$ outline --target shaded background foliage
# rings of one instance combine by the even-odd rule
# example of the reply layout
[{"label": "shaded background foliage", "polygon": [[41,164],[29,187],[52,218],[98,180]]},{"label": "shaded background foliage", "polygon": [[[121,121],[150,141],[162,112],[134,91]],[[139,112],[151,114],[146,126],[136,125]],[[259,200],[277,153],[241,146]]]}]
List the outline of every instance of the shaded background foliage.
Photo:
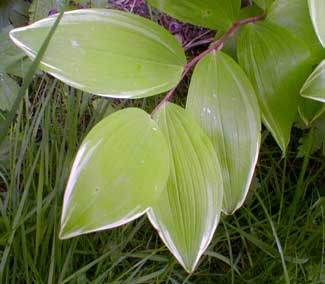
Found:
[{"label": "shaded background foliage", "polygon": [[[283,253],[292,283],[325,283],[325,233],[324,212],[325,180],[324,145],[325,141],[324,116],[314,122],[314,131],[309,131],[301,120],[297,121],[285,159],[267,130],[263,130],[263,142],[259,161],[249,196],[243,208],[232,217],[224,217],[215,234],[214,238],[198,268],[192,275],[187,275],[170,254],[148,222],[145,217],[119,228],[66,241],[58,241],[58,229],[62,203],[62,196],[73,159],[82,139],[97,122],[112,112],[128,106],[137,106],[149,111],[159,102],[160,96],[135,101],[95,98],[88,94],[74,89],[42,73],[38,73],[28,91],[8,135],[0,147],[0,255],[6,254],[6,248],[10,247],[7,264],[0,263],[3,283],[210,283],[284,283],[282,264],[274,235],[273,226],[283,247]],[[61,1],[18,1],[2,1],[0,5],[0,87],[1,121],[5,118],[30,63],[10,42],[7,35],[10,29],[44,17],[60,8]],[[150,9],[142,0],[99,1],[70,1],[70,8],[97,7],[112,7],[131,12],[150,18],[164,26],[180,41],[187,51],[188,57],[192,57],[206,47],[214,39],[214,31],[182,23],[166,15]],[[189,80],[184,80],[173,101],[184,106]]]}]

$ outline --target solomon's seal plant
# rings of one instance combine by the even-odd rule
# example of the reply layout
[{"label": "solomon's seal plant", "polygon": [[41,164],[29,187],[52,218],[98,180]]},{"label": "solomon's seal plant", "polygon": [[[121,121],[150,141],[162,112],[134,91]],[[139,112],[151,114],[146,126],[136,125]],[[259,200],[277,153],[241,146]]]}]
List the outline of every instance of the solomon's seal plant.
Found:
[{"label": "solomon's seal plant", "polygon": [[[142,98],[166,92],[166,96],[150,114],[136,108],[125,109],[108,116],[92,129],[84,140],[76,156],[64,196],[60,237],[64,239],[122,225],[146,213],[163,241],[187,272],[192,272],[209,243],[219,222],[221,212],[232,215],[244,202],[251,183],[260,147],[261,120],[271,133],[284,154],[289,142],[291,129],[298,113],[307,124],[322,112],[325,99],[324,53],[325,31],[325,5],[323,0],[295,0],[255,1],[255,4],[241,9],[241,0],[148,0],[148,4],[180,20],[218,31],[216,38],[209,48],[188,62],[182,47],[175,38],[163,28],[150,20],[129,13],[104,9],[88,9],[65,12],[40,63],[40,68],[69,85],[100,96],[124,99]],[[54,15],[25,27],[12,30],[10,36],[15,43],[32,58],[36,57],[43,42],[58,16]],[[185,109],[169,102],[177,86],[194,66]]]}]

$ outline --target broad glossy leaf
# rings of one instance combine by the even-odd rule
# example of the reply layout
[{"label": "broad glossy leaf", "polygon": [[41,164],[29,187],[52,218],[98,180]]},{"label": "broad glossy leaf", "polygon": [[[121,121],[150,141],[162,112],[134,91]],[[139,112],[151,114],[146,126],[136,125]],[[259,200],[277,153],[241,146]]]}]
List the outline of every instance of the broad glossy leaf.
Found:
[{"label": "broad glossy leaf", "polygon": [[241,2],[240,0],[146,0],[149,4],[161,11],[168,14],[181,21],[191,23],[195,25],[201,26],[213,29],[227,30],[236,19],[239,13]]},{"label": "broad glossy leaf", "polygon": [[308,0],[310,14],[312,22],[313,22],[314,28],[319,39],[319,40],[324,48],[325,46],[325,20],[324,16],[325,12],[325,1],[323,0]]},{"label": "broad glossy leaf", "polygon": [[261,123],[259,109],[254,89],[243,70],[239,66],[232,58],[221,52],[213,52],[201,60],[195,68],[190,85],[186,108],[190,111],[208,135],[211,140],[218,155],[223,175],[224,188],[223,211],[227,214],[231,214],[236,210],[242,206],[248,192],[253,175],[259,151]]},{"label": "broad glossy leaf", "polygon": [[244,26],[238,41],[238,57],[240,65],[243,67],[254,86],[256,91],[264,123],[270,131],[284,153],[289,142],[291,129],[298,109],[299,101],[299,91],[307,75],[311,72],[310,68],[310,52],[304,43],[286,30],[274,24],[267,22],[258,22],[258,23]]},{"label": "broad glossy leaf", "polygon": [[[310,51],[310,64],[309,68],[313,68],[317,64],[324,58],[325,54],[324,50],[319,42],[311,21],[309,13],[308,4],[306,0],[276,0],[268,12],[267,20],[284,28],[291,32],[305,42]],[[301,118],[306,124],[310,124],[321,113],[323,108],[322,104],[310,100],[302,99],[299,104],[298,110]]]},{"label": "broad glossy leaf", "polygon": [[310,50],[311,54],[311,65],[317,64],[324,58],[325,54],[324,50],[319,42],[313,27],[308,10],[308,4],[306,0],[276,0],[270,9],[267,16],[267,20],[284,28],[291,32],[296,36],[303,40]]},{"label": "broad glossy leaf", "polygon": [[158,232],[163,241],[180,263],[188,272],[192,272],[197,264],[200,257],[210,242],[219,220],[222,203],[223,188],[221,171],[216,153],[210,140],[189,112],[174,104],[168,103],[156,113],[154,118],[167,139],[170,155],[170,175],[167,183],[167,187],[157,202],[148,213],[149,219]]},{"label": "broad glossy leaf", "polygon": [[156,201],[165,187],[169,172],[169,156],[167,144],[155,121],[151,119],[149,115],[142,110],[133,108],[129,108],[115,113],[103,120],[92,129],[83,142],[78,152],[73,165],[65,193],[62,215],[60,238],[68,238],[82,234],[112,228],[126,223],[140,216],[146,212],[152,203]]},{"label": "broad glossy leaf", "polygon": [[[156,23],[135,15],[115,10],[99,9],[83,9],[65,13],[56,32],[51,41],[41,63],[41,68],[59,79],[72,86],[94,94],[111,97],[128,98],[134,98],[145,97],[163,92],[178,84],[186,59],[182,48],[174,37]],[[15,43],[33,58],[37,51],[57,16],[52,16],[26,27],[13,30],[10,34]]]},{"label": "broad glossy leaf", "polygon": [[325,60],[323,60],[320,64],[314,71],[307,80],[301,90],[301,92],[302,96],[311,99],[325,103]]}]

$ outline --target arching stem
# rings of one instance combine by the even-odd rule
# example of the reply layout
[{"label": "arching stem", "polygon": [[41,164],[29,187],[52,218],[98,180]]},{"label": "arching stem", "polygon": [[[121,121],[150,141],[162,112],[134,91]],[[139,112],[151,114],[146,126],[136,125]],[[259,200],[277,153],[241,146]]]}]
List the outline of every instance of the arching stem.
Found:
[{"label": "arching stem", "polygon": [[[223,46],[226,41],[242,26],[246,24],[253,23],[257,21],[263,20],[265,18],[265,14],[257,16],[248,18],[233,23],[229,30],[217,41],[210,47],[187,63],[183,71],[181,78],[178,82],[181,82],[189,72],[193,66],[205,56],[214,51],[219,51]],[[151,113],[151,117],[153,117],[156,112],[165,104],[168,102],[174,93],[178,85],[178,83],[175,87],[168,91],[168,92],[161,102],[159,103]]]}]

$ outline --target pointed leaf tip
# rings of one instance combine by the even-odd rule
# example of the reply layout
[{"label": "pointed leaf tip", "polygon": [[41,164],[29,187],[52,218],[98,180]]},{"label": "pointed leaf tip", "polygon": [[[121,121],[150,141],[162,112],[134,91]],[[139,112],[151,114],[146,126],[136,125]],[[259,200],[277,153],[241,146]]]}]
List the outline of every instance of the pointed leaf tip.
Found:
[{"label": "pointed leaf tip", "polygon": [[[172,35],[159,25],[147,19],[129,13],[106,9],[84,9],[65,12],[60,24],[57,29],[41,62],[40,68],[67,84],[79,89],[102,96],[122,98],[138,98],[150,96],[161,93],[170,89],[178,83],[186,62],[186,58],[182,47]],[[29,56],[34,58],[51,26],[55,22],[56,16],[52,16],[34,23],[28,26],[11,31],[10,35],[15,44],[19,47]]]},{"label": "pointed leaf tip", "polygon": [[325,1],[323,0],[308,0],[310,16],[313,23],[314,28],[320,42],[325,49],[325,21],[324,17],[325,11]]},{"label": "pointed leaf tip", "polygon": [[197,65],[192,76],[186,108],[193,115],[212,141],[218,156],[223,174],[224,190],[223,212],[227,214],[233,214],[236,210],[242,206],[248,193],[259,153],[261,122],[259,109],[254,89],[243,70],[240,67],[231,57],[221,52],[213,52],[201,60]]},{"label": "pointed leaf tip", "polygon": [[166,103],[155,115],[155,119],[166,138],[169,149],[170,165],[170,174],[167,185],[161,196],[148,213],[149,218],[153,226],[157,229],[162,240],[186,271],[193,272],[201,256],[210,242],[219,220],[221,211],[223,191],[222,178],[219,162],[211,141],[196,122],[189,112],[174,104]]},{"label": "pointed leaf tip", "polygon": [[309,77],[306,81],[301,90],[301,95],[306,98],[312,99],[320,102],[325,103],[325,60],[323,60],[317,67]]},{"label": "pointed leaf tip", "polygon": [[149,115],[142,110],[133,108],[129,108],[115,113],[104,119],[92,129],[83,142],[78,152],[73,165],[65,193],[62,212],[60,237],[64,239],[87,233],[116,227],[124,224],[138,217],[146,212],[153,202],[157,200],[165,187],[169,172],[169,157],[167,144],[155,121],[151,119]]},{"label": "pointed leaf tip", "polygon": [[290,139],[291,129],[297,112],[300,99],[299,95],[299,91],[305,79],[310,71],[310,52],[304,42],[295,36],[290,32],[272,23],[266,21],[244,26],[239,37],[237,53],[239,62],[252,82],[256,92],[262,116],[263,122],[271,133],[284,154]]}]

